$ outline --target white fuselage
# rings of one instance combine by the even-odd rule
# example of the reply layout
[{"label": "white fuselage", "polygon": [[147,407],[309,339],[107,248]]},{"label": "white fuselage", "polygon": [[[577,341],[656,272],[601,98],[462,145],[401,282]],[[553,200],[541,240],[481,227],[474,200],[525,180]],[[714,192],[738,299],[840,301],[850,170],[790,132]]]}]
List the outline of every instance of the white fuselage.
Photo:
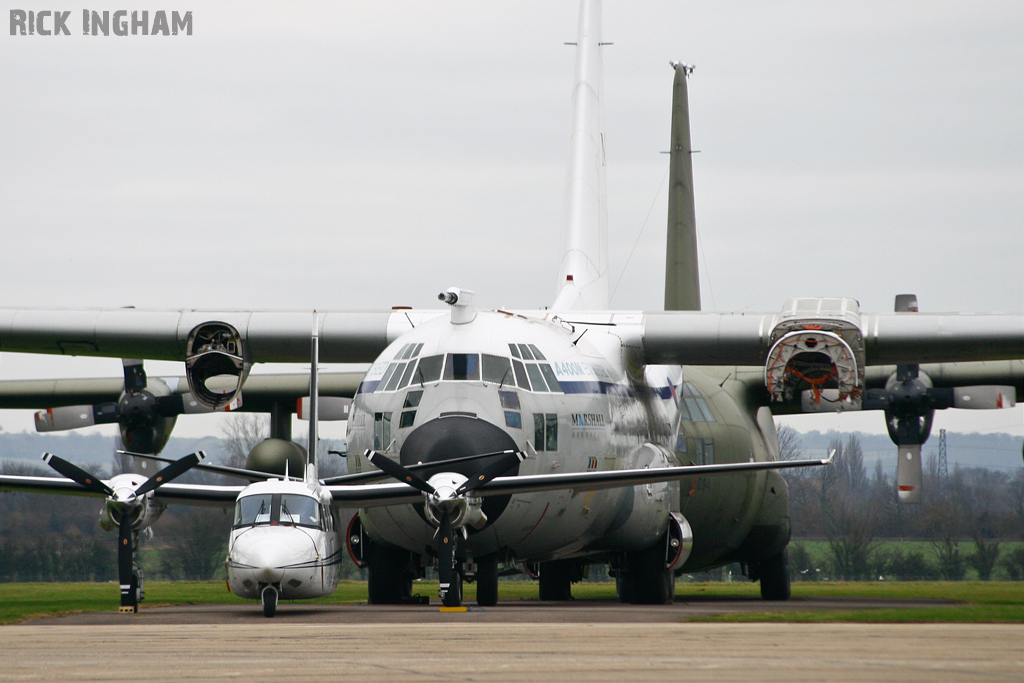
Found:
[{"label": "white fuselage", "polygon": [[282,599],[305,599],[325,596],[333,592],[337,585],[341,558],[330,508],[330,496],[322,491],[318,485],[291,480],[270,480],[249,485],[238,497],[226,564],[229,586],[236,595],[249,599],[258,599],[264,586],[274,586]]},{"label": "white fuselage", "polygon": [[[582,328],[574,331],[572,325],[499,312],[480,311],[461,324],[443,316],[422,323],[390,345],[368,372],[354,402],[348,430],[350,472],[375,470],[362,454],[366,448],[377,450],[407,466],[513,448],[531,454],[512,474],[537,474],[679,465],[670,448],[652,448],[649,444],[670,444],[676,407],[669,385],[679,383],[679,368],[650,367],[667,391],[652,391],[643,377],[631,384],[625,372],[620,341],[613,335],[591,329],[580,339]],[[678,510],[678,485],[658,484],[573,494],[570,489],[484,500],[487,526],[460,543],[459,555],[478,556],[505,549],[519,558],[541,561],[578,554],[582,549],[637,550],[652,545],[665,530],[669,511]],[[405,505],[363,509],[362,520],[374,537],[422,554],[433,545],[435,529],[425,518],[421,506]]]}]

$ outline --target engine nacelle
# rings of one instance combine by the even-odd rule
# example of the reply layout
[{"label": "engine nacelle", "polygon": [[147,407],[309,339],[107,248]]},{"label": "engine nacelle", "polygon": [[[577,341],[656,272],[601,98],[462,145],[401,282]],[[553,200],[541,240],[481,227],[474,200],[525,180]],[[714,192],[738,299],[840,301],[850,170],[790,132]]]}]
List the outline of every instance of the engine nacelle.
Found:
[{"label": "engine nacelle", "polygon": [[[152,491],[135,500],[134,504],[126,504],[108,497],[100,513],[100,525],[105,531],[117,530],[123,514],[129,515],[133,530],[138,531],[146,530],[159,519],[166,506],[153,500]],[[109,482],[110,487],[125,498],[130,497],[126,492],[134,491],[148,479],[145,475],[125,473],[114,477]]]},{"label": "engine nacelle", "polygon": [[189,334],[186,351],[186,374],[191,393],[199,403],[212,410],[226,409],[239,394],[251,367],[241,336],[233,326],[222,322],[208,322],[194,328]]},{"label": "engine nacelle", "polygon": [[854,299],[797,299],[786,302],[781,317],[769,336],[772,344],[766,360],[764,375],[766,386],[774,402],[799,403],[808,392],[812,410],[808,410],[808,400],[804,399],[803,412],[819,412],[830,409],[857,410],[860,406],[864,390],[865,354],[860,324],[859,305]]}]

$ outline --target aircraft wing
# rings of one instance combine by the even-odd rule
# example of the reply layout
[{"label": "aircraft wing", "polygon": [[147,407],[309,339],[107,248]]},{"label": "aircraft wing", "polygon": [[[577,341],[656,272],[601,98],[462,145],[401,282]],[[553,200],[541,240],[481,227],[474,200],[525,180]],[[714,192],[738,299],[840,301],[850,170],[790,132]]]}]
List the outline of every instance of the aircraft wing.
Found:
[{"label": "aircraft wing", "polygon": [[[160,502],[205,506],[228,507],[233,506],[238,495],[245,486],[190,485],[170,482],[162,485],[154,492],[154,497]],[[13,491],[86,496],[104,498],[103,494],[87,490],[78,483],[68,478],[56,477],[0,475],[0,491]]]},{"label": "aircraft wing", "polygon": [[[483,496],[516,494],[568,489],[578,492],[673,481],[695,476],[712,476],[760,471],[764,470],[827,465],[831,463],[830,459],[749,462],[661,468],[578,472],[498,477],[473,490],[473,495]],[[396,482],[379,484],[327,486],[336,505],[342,507],[367,507],[422,502],[424,494],[408,484]]]},{"label": "aircraft wing", "polygon": [[[78,379],[20,380],[0,380],[0,407],[7,409],[43,409],[69,405],[92,404],[117,401],[124,389],[123,378],[85,378]],[[251,374],[245,382],[242,406],[238,409],[244,412],[270,412],[272,403],[278,401],[293,402],[309,394],[309,376],[304,374]],[[361,372],[324,372],[319,374],[320,396],[353,397],[363,376]],[[189,391],[185,377],[160,377],[176,394]]]},{"label": "aircraft wing", "polygon": [[[112,309],[54,310],[34,309],[0,309],[0,351],[164,360],[185,360],[191,333],[209,323],[224,323],[236,330],[249,362],[308,362],[311,312],[281,311],[227,311]],[[710,365],[762,365],[772,345],[772,334],[782,322],[793,322],[793,315],[762,313],[658,312],[580,312],[522,311],[524,315],[562,320],[574,325],[614,326],[625,340],[639,349],[644,363],[655,364]],[[868,365],[1024,359],[1024,316],[1019,314],[893,313],[858,315],[854,323],[860,331]],[[437,310],[324,311],[321,313],[320,362],[369,362],[402,333],[428,319],[445,314]]]}]

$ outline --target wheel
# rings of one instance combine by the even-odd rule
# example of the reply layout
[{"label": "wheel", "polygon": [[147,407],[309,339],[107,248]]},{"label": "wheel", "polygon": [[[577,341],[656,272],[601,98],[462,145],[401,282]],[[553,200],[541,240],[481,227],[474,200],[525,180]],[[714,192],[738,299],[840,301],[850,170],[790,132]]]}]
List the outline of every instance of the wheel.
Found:
[{"label": "wheel", "polygon": [[481,606],[495,606],[498,601],[498,559],[496,553],[477,558],[477,573],[476,577],[477,587],[477,604]]},{"label": "wheel", "polygon": [[462,607],[462,577],[461,573],[455,571],[455,576],[443,598],[442,603],[445,607]]},{"label": "wheel", "polygon": [[275,615],[278,602],[278,590],[272,586],[267,586],[262,589],[261,596],[264,616],[269,618]]},{"label": "wheel", "polygon": [[790,600],[791,595],[791,589],[788,562],[788,551],[784,548],[781,553],[759,563],[760,572],[760,590],[763,600],[778,601]]},{"label": "wheel", "polygon": [[387,547],[377,543],[372,543],[367,539],[368,548],[366,549],[368,580],[368,603],[373,604],[400,604],[411,599],[412,583],[412,575],[408,568],[411,555],[409,551]]},{"label": "wheel", "polygon": [[628,575],[627,580],[632,584],[633,604],[670,604],[674,601],[675,583],[674,572],[665,566],[665,546],[660,542],[645,550],[627,554]]},{"label": "wheel", "polygon": [[566,601],[572,599],[571,586],[574,576],[578,571],[578,564],[572,560],[557,560],[540,564],[539,587],[539,598],[543,601]]}]

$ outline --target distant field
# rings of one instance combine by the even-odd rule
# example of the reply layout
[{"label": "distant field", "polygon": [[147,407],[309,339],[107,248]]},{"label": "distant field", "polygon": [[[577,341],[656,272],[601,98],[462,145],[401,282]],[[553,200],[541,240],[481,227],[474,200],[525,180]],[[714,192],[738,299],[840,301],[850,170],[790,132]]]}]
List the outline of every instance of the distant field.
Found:
[{"label": "distant field", "polygon": [[[926,608],[840,611],[754,612],[706,618],[715,621],[856,622],[1024,622],[1024,582],[808,582],[793,584],[794,600],[829,597],[886,599],[891,598],[955,601]],[[41,616],[94,611],[117,611],[119,597],[116,583],[9,583],[0,585],[0,623],[13,623]],[[160,605],[219,604],[241,604],[246,602],[227,592],[224,582],[147,582],[143,609]],[[759,600],[758,585],[745,582],[729,583],[677,583],[677,599],[724,600]],[[343,581],[332,596],[309,602],[319,604],[341,604],[366,602],[366,582]],[[534,581],[501,582],[501,600],[537,600],[537,585]],[[573,587],[576,600],[614,600],[614,583],[581,583]],[[414,592],[436,599],[437,582],[422,582],[415,585]],[[475,586],[466,584],[466,601],[475,600]]]}]

